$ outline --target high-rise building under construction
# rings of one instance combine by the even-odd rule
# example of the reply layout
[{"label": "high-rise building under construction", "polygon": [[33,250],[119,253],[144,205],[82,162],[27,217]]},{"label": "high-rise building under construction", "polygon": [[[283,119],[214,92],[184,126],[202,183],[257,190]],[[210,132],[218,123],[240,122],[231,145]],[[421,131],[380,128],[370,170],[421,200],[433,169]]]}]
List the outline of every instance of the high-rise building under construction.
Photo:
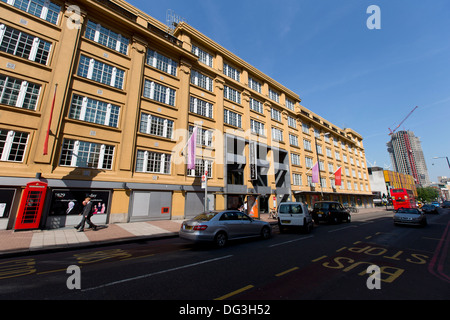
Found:
[{"label": "high-rise building under construction", "polygon": [[391,135],[391,139],[387,144],[388,150],[394,170],[401,173],[408,174],[413,176],[417,184],[422,185],[426,185],[430,184],[430,181],[426,164],[421,145],[419,137],[416,137],[412,131],[398,131]]}]

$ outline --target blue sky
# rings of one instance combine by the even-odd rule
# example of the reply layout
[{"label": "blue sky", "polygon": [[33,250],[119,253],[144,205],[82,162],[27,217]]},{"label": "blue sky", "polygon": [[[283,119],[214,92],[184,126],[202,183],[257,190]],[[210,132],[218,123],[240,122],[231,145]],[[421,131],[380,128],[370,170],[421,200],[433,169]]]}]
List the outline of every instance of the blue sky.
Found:
[{"label": "blue sky", "polygon": [[[450,0],[419,1],[413,0],[230,0],[173,0],[157,1],[129,0],[130,3],[165,24],[167,9],[172,9],[192,26],[213,40],[299,95],[303,105],[341,128],[350,127],[362,135],[369,167],[373,163],[380,166],[391,165],[386,148],[390,128],[394,129],[415,106],[420,106],[399,129],[411,130],[420,137],[431,180],[436,182],[438,175],[450,176],[450,172],[445,159],[431,159],[436,156],[450,156]],[[381,30],[369,30],[365,24],[370,15],[365,12],[370,5],[378,5],[381,11]]]}]

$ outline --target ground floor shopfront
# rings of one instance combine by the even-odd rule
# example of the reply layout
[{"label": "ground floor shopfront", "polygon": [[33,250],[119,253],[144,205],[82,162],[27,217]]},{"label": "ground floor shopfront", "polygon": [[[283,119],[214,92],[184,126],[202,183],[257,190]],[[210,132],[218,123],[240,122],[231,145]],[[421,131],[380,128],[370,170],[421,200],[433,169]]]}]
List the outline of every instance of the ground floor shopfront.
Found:
[{"label": "ground floor shopfront", "polygon": [[[8,177],[0,177],[0,230],[11,229],[15,230],[24,229],[52,229],[70,226],[74,226],[80,222],[80,214],[83,209],[83,200],[87,197],[91,197],[93,215],[91,220],[96,224],[121,223],[140,221],[165,220],[175,220],[191,218],[204,210],[205,201],[205,191],[199,186],[168,185],[96,181],[66,180]],[[209,210],[225,208],[224,195],[219,193],[224,189],[217,187],[209,187],[207,194],[207,205]],[[29,190],[29,186],[39,184],[40,190]]]},{"label": "ground floor shopfront", "polygon": [[315,202],[322,201],[336,201],[341,203],[345,206],[352,206],[360,208],[370,208],[374,207],[372,195],[358,194],[332,193],[308,192],[294,192],[294,200],[292,201],[297,201],[307,203],[309,207],[313,206]]},{"label": "ground floor shopfront", "polygon": [[[205,190],[199,185],[171,185],[98,181],[65,180],[0,177],[0,230],[11,229],[17,230],[22,228],[27,229],[27,222],[33,221],[33,227],[28,229],[51,229],[74,226],[80,222],[84,199],[89,196],[93,204],[93,213],[92,220],[95,224],[122,223],[139,221],[172,220],[188,219],[204,211],[206,205],[208,210],[238,209],[246,203],[247,213],[251,213],[255,218],[259,218],[259,214],[269,212],[272,208],[276,208],[280,202],[289,201],[299,201],[307,203],[311,208],[315,202],[322,200],[331,200],[354,206],[365,208],[373,207],[372,196],[365,195],[311,192],[302,192],[296,191],[291,194],[286,189],[274,190],[260,188],[256,190],[251,189],[244,192],[236,192],[229,187],[222,188],[209,186],[207,190],[205,204]],[[41,189],[37,191],[28,190],[29,184],[40,184]],[[41,191],[45,191],[41,197],[37,197]],[[24,219],[25,210],[28,216]]]}]

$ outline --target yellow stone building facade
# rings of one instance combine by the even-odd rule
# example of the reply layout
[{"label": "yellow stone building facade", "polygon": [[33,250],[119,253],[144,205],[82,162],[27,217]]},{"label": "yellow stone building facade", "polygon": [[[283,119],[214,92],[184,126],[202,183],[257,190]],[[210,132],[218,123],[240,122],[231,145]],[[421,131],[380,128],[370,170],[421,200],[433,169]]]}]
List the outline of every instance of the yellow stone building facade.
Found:
[{"label": "yellow stone building facade", "polygon": [[[40,222],[42,229],[77,224],[82,198],[91,195],[97,207],[93,222],[104,223],[188,218],[203,210],[205,193],[201,186],[201,175],[208,170],[207,205],[209,209],[238,208],[246,199],[257,199],[260,211],[267,211],[281,201],[296,200],[312,203],[321,199],[329,199],[362,206],[371,206],[371,196],[362,137],[353,130],[340,128],[300,104],[299,96],[185,23],[180,23],[172,34],[167,33],[167,27],[147,14],[121,0],[40,1],[0,0],[0,190],[2,207],[0,211],[0,229],[13,229],[26,183],[39,180],[48,184]],[[186,144],[195,126],[197,148],[195,170],[188,170],[186,164]],[[311,168],[319,160],[321,184],[311,184]],[[342,166],[342,186],[334,186],[334,172]]]}]

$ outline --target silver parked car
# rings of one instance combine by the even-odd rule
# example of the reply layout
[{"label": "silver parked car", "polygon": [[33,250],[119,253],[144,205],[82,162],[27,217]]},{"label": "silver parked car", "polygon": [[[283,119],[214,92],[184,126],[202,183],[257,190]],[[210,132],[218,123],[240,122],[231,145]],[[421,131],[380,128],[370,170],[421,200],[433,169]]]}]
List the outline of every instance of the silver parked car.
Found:
[{"label": "silver parked car", "polygon": [[214,242],[219,247],[224,247],[229,240],[259,236],[265,239],[271,238],[272,228],[268,222],[253,219],[247,215],[237,210],[226,210],[224,211],[213,211],[200,214],[190,220],[183,222],[180,229],[179,234],[180,238],[186,239],[195,242],[200,242],[207,241]]},{"label": "silver parked car", "polygon": [[394,218],[394,224],[396,225],[400,224],[413,225],[426,226],[427,224],[427,220],[425,214],[419,210],[414,208],[400,208],[395,214],[393,218]]}]

